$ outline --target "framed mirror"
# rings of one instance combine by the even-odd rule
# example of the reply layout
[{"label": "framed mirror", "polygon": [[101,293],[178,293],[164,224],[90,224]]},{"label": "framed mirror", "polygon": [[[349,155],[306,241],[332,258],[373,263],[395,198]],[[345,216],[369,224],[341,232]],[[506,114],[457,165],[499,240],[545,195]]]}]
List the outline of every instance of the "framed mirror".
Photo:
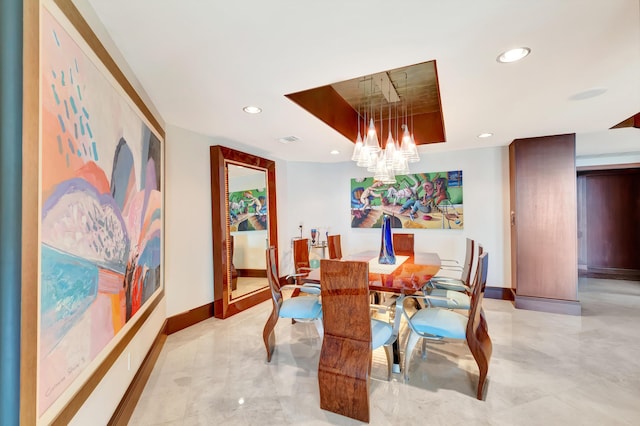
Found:
[{"label": "framed mirror", "polygon": [[277,220],[275,186],[275,162],[267,159],[221,146],[211,146],[210,150],[211,166],[212,220],[214,297],[214,317],[225,318],[255,305],[271,297],[266,276],[266,261],[265,250],[270,245],[277,246]]}]

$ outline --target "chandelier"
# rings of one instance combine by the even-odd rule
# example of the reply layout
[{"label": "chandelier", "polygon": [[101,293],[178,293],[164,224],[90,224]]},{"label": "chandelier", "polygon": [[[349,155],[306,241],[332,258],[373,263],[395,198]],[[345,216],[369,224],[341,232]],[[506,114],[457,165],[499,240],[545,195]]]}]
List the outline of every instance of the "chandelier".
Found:
[{"label": "chandelier", "polygon": [[[409,174],[409,163],[420,161],[414,138],[407,122],[408,114],[408,105],[402,102],[397,94],[392,99],[391,92],[393,85],[386,73],[381,73],[371,77],[371,96],[374,92],[374,79],[380,78],[380,90],[384,95],[383,86],[387,86],[389,93],[386,97],[388,102],[388,135],[384,147],[379,141],[375,124],[375,114],[373,102],[369,102],[363,114],[358,109],[358,132],[351,160],[356,162],[357,166],[366,168],[370,172],[374,173],[374,179],[388,184],[396,183],[395,175]],[[391,105],[395,99],[396,121],[396,136],[394,139],[391,122],[392,111]],[[369,112],[369,124],[363,139],[360,129],[360,120],[367,124],[367,108]],[[382,115],[383,109],[381,100],[380,111],[380,128],[382,134],[384,122]],[[402,120],[403,124],[397,129],[400,120],[399,109],[404,109]],[[402,137],[398,134],[402,131]]]}]

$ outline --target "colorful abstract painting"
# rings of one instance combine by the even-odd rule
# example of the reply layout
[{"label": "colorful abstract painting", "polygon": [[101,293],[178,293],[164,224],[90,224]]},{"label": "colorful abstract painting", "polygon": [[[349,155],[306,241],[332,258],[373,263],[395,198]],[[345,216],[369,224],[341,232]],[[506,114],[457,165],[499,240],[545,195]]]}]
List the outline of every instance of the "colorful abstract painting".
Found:
[{"label": "colorful abstract painting", "polygon": [[392,216],[391,221],[393,228],[434,229],[462,229],[464,224],[463,207],[463,188],[462,171],[456,171],[422,173],[396,176],[396,184],[384,184],[371,178],[351,179],[351,228],[380,228],[382,223],[382,218],[385,213]]},{"label": "colorful abstract painting", "polygon": [[91,362],[108,352],[108,345],[117,340],[122,329],[162,287],[161,267],[162,239],[162,205],[161,180],[162,148],[160,139],[150,130],[123,91],[109,78],[103,67],[99,69],[47,10],[43,9],[41,24],[41,115],[41,253],[39,323],[38,408],[40,416],[83,375],[96,368]]},{"label": "colorful abstract painting", "polygon": [[267,200],[266,187],[261,190],[257,189],[238,191],[229,193],[229,205],[230,231],[245,231],[266,230],[268,222],[267,219]]}]

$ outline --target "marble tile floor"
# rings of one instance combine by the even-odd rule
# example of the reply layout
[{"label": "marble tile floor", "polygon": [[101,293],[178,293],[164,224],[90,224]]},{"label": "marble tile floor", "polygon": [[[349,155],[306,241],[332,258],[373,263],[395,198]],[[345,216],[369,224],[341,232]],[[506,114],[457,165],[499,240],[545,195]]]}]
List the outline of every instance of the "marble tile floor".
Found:
[{"label": "marble tile floor", "polygon": [[[640,282],[586,278],[580,278],[579,287],[583,316],[571,316],[514,309],[512,302],[485,298],[484,306],[493,343],[493,353],[489,370],[486,401],[476,401],[477,366],[463,342],[429,345],[427,359],[421,359],[419,345],[413,353],[409,382],[404,383],[400,374],[394,374],[391,382],[386,381],[386,360],[382,349],[375,350],[370,389],[371,425],[640,425]],[[271,363],[267,363],[262,337],[263,325],[272,307],[268,301],[226,320],[210,319],[169,336],[130,421],[130,425],[357,425],[361,422],[319,409],[317,370],[320,342],[313,325],[280,320],[275,328],[277,344]],[[401,334],[401,347],[405,342],[406,333]]]}]

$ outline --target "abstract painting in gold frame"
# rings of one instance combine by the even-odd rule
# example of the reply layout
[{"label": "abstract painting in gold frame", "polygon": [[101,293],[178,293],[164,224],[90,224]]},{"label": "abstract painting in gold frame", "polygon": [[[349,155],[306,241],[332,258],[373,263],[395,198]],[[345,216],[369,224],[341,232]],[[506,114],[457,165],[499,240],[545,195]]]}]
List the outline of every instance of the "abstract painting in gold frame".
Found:
[{"label": "abstract painting in gold frame", "polygon": [[40,17],[40,78],[41,82],[40,127],[41,172],[40,185],[40,254],[38,328],[37,415],[40,423],[50,423],[123,338],[163,293],[163,138],[144,116],[89,47],[55,8],[42,7]]}]

